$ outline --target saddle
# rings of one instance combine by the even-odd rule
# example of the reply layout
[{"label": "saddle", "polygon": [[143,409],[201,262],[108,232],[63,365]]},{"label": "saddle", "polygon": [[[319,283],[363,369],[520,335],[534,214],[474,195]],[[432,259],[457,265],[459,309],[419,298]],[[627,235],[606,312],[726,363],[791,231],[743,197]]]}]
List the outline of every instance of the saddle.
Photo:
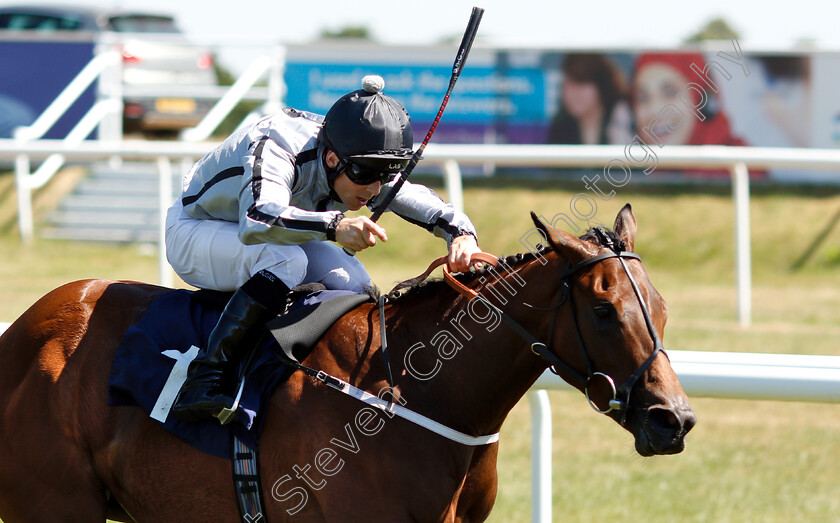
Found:
[{"label": "saddle", "polygon": [[325,333],[339,318],[362,303],[373,300],[370,296],[346,291],[335,291],[310,287],[296,288],[291,295],[287,312],[268,323],[263,341],[245,361],[240,362],[241,394],[236,416],[237,422],[224,427],[214,419],[196,423],[183,422],[168,413],[186,376],[188,365],[207,341],[230,294],[209,291],[174,290],[163,294],[154,301],[140,320],[126,331],[113,359],[108,386],[108,402],[114,406],[132,405],[140,407],[166,430],[198,449],[218,457],[229,458],[231,435],[235,436],[248,445],[255,446],[262,429],[262,406],[266,405],[275,387],[287,379]]}]

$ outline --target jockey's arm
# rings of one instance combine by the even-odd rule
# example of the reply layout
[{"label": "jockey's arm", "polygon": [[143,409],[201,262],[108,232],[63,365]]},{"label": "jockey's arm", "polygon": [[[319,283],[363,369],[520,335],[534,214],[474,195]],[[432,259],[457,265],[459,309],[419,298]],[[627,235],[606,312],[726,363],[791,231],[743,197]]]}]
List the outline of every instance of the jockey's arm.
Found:
[{"label": "jockey's arm", "polygon": [[[408,221],[424,228],[445,239],[449,247],[448,262],[451,270],[455,272],[463,272],[469,269],[471,254],[481,251],[477,245],[477,233],[474,226],[466,214],[457,210],[449,203],[444,202],[434,191],[420,184],[412,184],[407,180],[386,210],[391,211]],[[376,203],[375,199],[371,203],[372,207]]]},{"label": "jockey's arm", "polygon": [[324,241],[328,239],[328,231],[342,213],[337,210],[320,212],[307,210],[291,205],[292,188],[295,182],[295,169],[294,158],[285,150],[270,140],[266,140],[262,149],[253,146],[246,161],[246,169],[239,197],[239,237],[244,244],[272,243],[279,244],[300,244],[313,240]]}]

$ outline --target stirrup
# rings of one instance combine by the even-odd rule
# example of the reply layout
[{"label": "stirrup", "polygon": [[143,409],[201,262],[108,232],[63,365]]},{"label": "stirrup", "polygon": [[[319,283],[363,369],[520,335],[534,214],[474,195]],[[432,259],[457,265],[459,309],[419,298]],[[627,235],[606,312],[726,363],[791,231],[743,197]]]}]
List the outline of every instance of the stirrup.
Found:
[{"label": "stirrup", "polygon": [[214,415],[219,420],[221,425],[226,425],[232,421],[239,407],[239,405],[244,388],[245,378],[243,376],[233,403],[230,407],[220,409],[220,412]]}]

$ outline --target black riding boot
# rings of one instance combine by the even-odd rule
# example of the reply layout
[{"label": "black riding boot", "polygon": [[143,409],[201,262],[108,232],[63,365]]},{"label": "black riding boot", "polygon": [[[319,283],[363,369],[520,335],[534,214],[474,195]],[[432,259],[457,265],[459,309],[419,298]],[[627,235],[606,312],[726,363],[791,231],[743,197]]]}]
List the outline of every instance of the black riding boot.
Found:
[{"label": "black riding boot", "polygon": [[[280,304],[284,302],[289,289],[276,279],[270,286],[281,293],[270,293],[264,288],[257,292],[245,292],[254,290],[254,282],[259,279],[259,275],[251,279],[230,298],[217,324],[211,333],[207,344],[191,363],[188,370],[188,376],[179,393],[172,410],[175,416],[185,421],[195,422],[218,416],[222,409],[229,408],[234,403],[232,384],[226,384],[225,375],[236,370],[236,364],[256,346],[263,334],[262,325],[276,316],[282,309]],[[274,306],[266,308],[264,300],[255,300],[250,294],[271,296],[268,301]],[[276,288],[277,283],[283,287]]]}]

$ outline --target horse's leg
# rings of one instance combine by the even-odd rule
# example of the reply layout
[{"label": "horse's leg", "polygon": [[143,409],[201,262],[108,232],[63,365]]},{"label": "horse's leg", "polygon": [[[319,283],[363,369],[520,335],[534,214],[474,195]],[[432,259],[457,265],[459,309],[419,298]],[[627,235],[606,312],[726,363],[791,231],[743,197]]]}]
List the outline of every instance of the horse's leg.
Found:
[{"label": "horse's leg", "polygon": [[485,521],[489,516],[494,504],[497,492],[497,484],[498,480],[496,468],[498,449],[498,443],[477,448],[473,458],[455,509],[455,523],[480,522]]},{"label": "horse's leg", "polygon": [[102,488],[95,477],[85,474],[69,473],[59,470],[36,470],[21,467],[20,464],[4,455],[0,459],[3,471],[0,480],[0,513],[4,523],[24,522],[29,523],[46,523],[83,521],[88,522],[105,521],[107,517],[107,507]]},{"label": "horse's leg", "polygon": [[59,423],[49,413],[57,411],[36,383],[43,375],[29,372],[17,388],[4,391],[0,407],[3,412],[0,424],[0,515],[5,523],[19,521],[32,522],[81,521],[105,521],[106,503],[103,486],[92,469],[88,455],[73,433],[73,426]]},{"label": "horse's leg", "polygon": [[154,522],[201,523],[210,521],[222,523],[238,521],[238,508],[234,493],[231,461],[200,452],[162,429],[141,410],[134,407],[117,407],[114,425],[118,429],[109,445],[96,454],[95,461],[104,481],[115,497],[135,520],[141,522]]}]

